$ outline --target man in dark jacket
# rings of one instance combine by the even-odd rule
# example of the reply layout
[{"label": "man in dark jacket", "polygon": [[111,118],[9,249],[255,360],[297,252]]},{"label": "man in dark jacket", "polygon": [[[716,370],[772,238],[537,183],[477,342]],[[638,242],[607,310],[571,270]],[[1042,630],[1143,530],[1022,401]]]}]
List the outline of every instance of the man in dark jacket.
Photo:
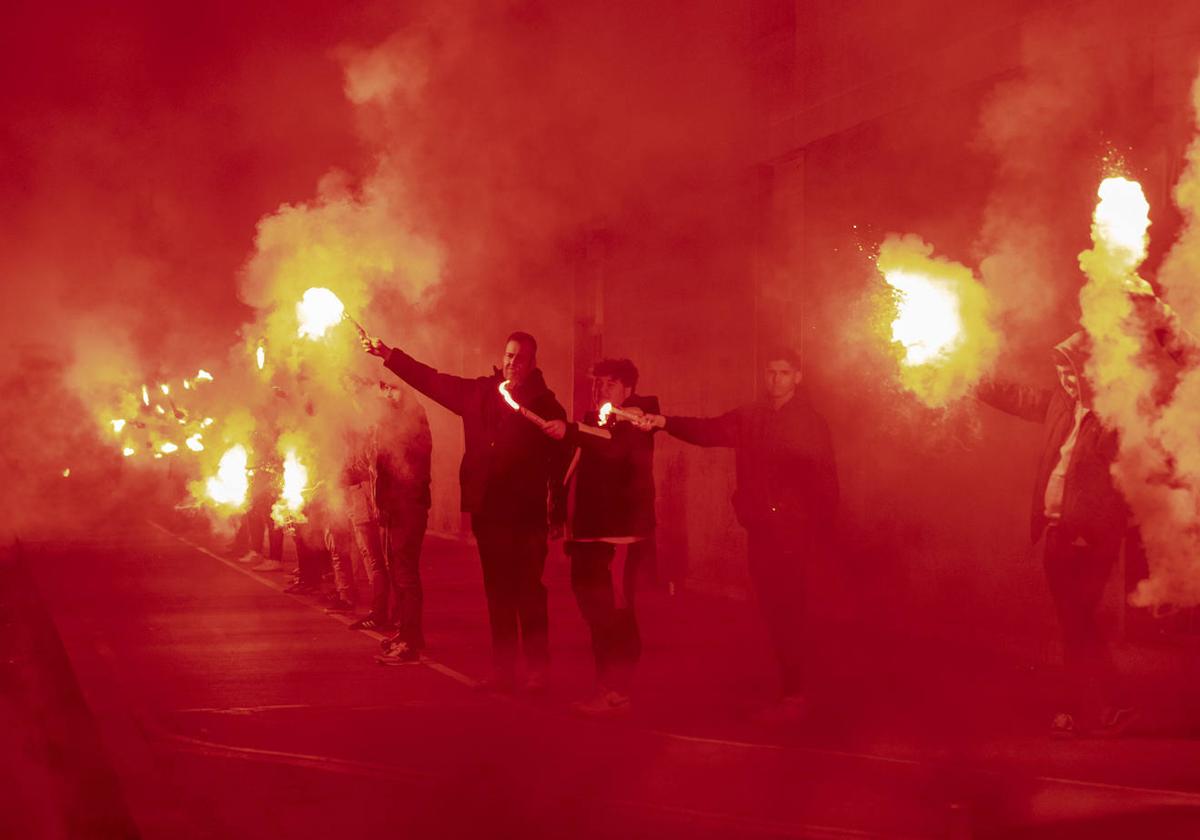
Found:
[{"label": "man in dark jacket", "polygon": [[470,379],[441,373],[377,339],[363,339],[368,351],[384,359],[386,366],[408,384],[463,418],[465,449],[460,469],[461,508],[469,513],[480,554],[493,643],[495,674],[488,687],[506,691],[514,687],[519,638],[528,668],[527,689],[544,690],[549,659],[548,646],[547,592],[541,580],[547,551],[549,492],[563,479],[566,449],[505,403],[499,387],[503,382],[517,403],[545,420],[565,419],[565,411],[548,388],[536,363],[536,341],[530,334],[515,331],[506,341],[501,368],[489,376]]},{"label": "man in dark jacket", "polygon": [[769,353],[764,370],[765,399],[712,418],[666,417],[648,414],[642,424],[648,428],[661,428],[679,439],[698,445],[732,447],[736,457],[736,490],[732,501],[738,520],[747,531],[750,576],[774,647],[780,669],[783,700],[779,711],[786,717],[801,715],[805,710],[804,689],[803,566],[826,551],[840,492],[831,437],[827,423],[814,409],[800,386],[801,376],[797,357],[786,349]]},{"label": "man in dark jacket", "polygon": [[1128,508],[1112,480],[1111,467],[1119,449],[1116,431],[1104,427],[1091,407],[1091,390],[1083,370],[1089,351],[1089,338],[1081,330],[1054,348],[1060,388],[1038,388],[986,380],[976,388],[976,397],[994,408],[1044,426],[1043,442],[1035,477],[1031,515],[1031,540],[1035,543],[1044,536],[1044,568],[1062,632],[1064,661],[1071,685],[1070,710],[1056,714],[1052,726],[1054,734],[1071,735],[1094,722],[1081,720],[1079,716],[1096,714],[1101,729],[1114,732],[1126,727],[1133,713],[1118,703],[1115,673],[1107,645],[1097,619],[1098,606],[1127,529]]},{"label": "man in dark jacket", "polygon": [[588,412],[581,424],[556,421],[547,425],[546,433],[579,451],[570,484],[566,552],[571,559],[572,588],[591,635],[599,689],[596,698],[575,704],[576,711],[591,715],[621,714],[630,710],[630,689],[642,646],[634,608],[638,565],[642,555],[640,549],[653,538],[654,524],[653,438],[610,414],[603,424],[607,437],[591,431],[601,427],[600,412],[605,405],[638,415],[658,409],[658,399],[634,394],[639,372],[629,359],[604,359],[593,365],[593,410]]}]

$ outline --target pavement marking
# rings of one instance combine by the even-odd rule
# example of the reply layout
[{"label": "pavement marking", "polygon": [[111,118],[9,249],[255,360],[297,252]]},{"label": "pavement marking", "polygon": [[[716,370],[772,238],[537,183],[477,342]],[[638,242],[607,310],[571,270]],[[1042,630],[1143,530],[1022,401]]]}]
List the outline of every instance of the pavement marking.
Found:
[{"label": "pavement marking", "polygon": [[[342,759],[319,755],[237,746],[181,735],[156,728],[159,737],[172,742],[187,752],[208,757],[237,759],[389,781],[446,780],[445,775],[373,762]],[[557,799],[572,800],[589,804],[600,802],[624,811],[668,817],[680,821],[741,829],[752,829],[761,833],[812,840],[852,838],[867,840],[927,840],[922,838],[822,825],[789,823],[728,813],[715,812],[635,800],[558,795]]]},{"label": "pavement marking", "polygon": [[[357,620],[337,613],[329,613],[303,596],[287,592],[284,586],[242,565],[223,557],[151,520],[146,520],[150,525],[172,538],[275,591],[285,595],[319,613],[335,620],[348,627]],[[469,688],[479,688],[480,682],[465,674],[422,654],[420,664]],[[378,642],[385,640],[388,636],[373,630],[357,630],[357,632]]]},{"label": "pavement marking", "polygon": [[[859,759],[889,764],[913,767],[935,767],[934,763],[875,754],[833,750],[823,748],[721,739],[684,735],[661,730],[636,727],[641,731],[668,739],[718,746],[775,751],[792,751],[818,755]],[[1032,781],[1073,787],[1090,788],[1145,796],[1166,798],[1171,801],[1200,807],[1200,792],[1150,788],[1046,776],[1031,776]],[[147,520],[151,525],[165,534],[254,580],[348,626],[353,620],[335,613],[328,613],[305,598],[288,592],[276,582],[223,557],[173,532],[154,521]],[[471,688],[478,688],[482,683],[465,674],[423,655],[420,664]],[[362,630],[358,632],[376,640],[384,640],[385,636],[375,631]],[[500,696],[496,699],[517,700]]]}]

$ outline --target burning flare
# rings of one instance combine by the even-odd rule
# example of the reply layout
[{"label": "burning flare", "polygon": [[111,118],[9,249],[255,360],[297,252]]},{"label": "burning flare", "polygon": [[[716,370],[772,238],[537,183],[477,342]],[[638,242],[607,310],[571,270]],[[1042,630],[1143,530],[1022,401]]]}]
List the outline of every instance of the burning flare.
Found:
[{"label": "burning flare", "polygon": [[239,444],[232,447],[221,457],[216,475],[208,479],[205,486],[208,497],[219,504],[240,508],[245,503],[249,485],[247,470],[248,456],[245,447]]},{"label": "burning flare", "polygon": [[263,370],[265,366],[266,356],[265,345],[259,344],[256,350],[256,362],[258,370]]},{"label": "burning flare", "polygon": [[298,336],[316,339],[324,337],[328,330],[342,320],[345,315],[344,305],[332,291],[323,287],[313,287],[304,292],[300,303],[296,304],[296,310],[299,327]]},{"label": "burning flare", "polygon": [[283,486],[279,497],[272,507],[272,517],[276,523],[282,526],[292,523],[301,523],[307,521],[302,512],[305,502],[304,493],[308,484],[308,470],[300,460],[295,449],[289,449],[284,457],[283,466]]},{"label": "burning flare", "polygon": [[994,358],[998,342],[988,319],[986,293],[966,266],[933,256],[933,248],[916,236],[889,236],[880,247],[876,266],[894,293],[895,315],[891,323],[891,339],[902,347],[900,378],[903,385],[928,406],[944,406],[952,400],[964,396]]}]

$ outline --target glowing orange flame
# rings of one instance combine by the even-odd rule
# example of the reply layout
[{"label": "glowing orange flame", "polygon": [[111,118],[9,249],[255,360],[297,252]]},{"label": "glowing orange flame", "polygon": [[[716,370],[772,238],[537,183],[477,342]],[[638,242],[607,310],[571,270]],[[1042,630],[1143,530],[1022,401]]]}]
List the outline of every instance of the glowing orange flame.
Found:
[{"label": "glowing orange flame", "polygon": [[126,425],[126,420],[122,419],[115,419],[111,421],[112,428],[113,426],[114,433],[119,433],[123,430]]},{"label": "glowing orange flame", "polygon": [[175,444],[170,442],[166,442],[161,445],[159,449],[162,454],[170,454],[178,451],[179,447]]},{"label": "glowing orange flame", "polygon": [[884,273],[885,280],[897,292],[897,314],[892,323],[892,338],[905,347],[904,363],[908,365],[922,365],[942,356],[954,348],[962,333],[962,324],[957,296],[945,281],[908,271],[896,270]]},{"label": "glowing orange flame", "polygon": [[247,470],[248,457],[246,449],[240,444],[232,447],[221,457],[216,475],[207,480],[205,487],[208,497],[220,504],[239,507],[245,503],[249,485]]},{"label": "glowing orange flame", "polygon": [[170,389],[167,384],[160,384],[159,387],[163,395],[170,395]]},{"label": "glowing orange flame", "polygon": [[186,439],[185,444],[189,450],[196,452],[203,451],[205,447],[202,442],[202,437],[200,433],[196,433]]},{"label": "glowing orange flame", "polygon": [[332,291],[323,287],[313,287],[304,292],[301,302],[295,306],[299,323],[298,336],[314,339],[322,338],[329,329],[341,321],[345,315],[344,305]]},{"label": "glowing orange flame", "polygon": [[264,369],[266,358],[265,348],[261,343],[256,350],[256,361],[257,367],[260,371]]},{"label": "glowing orange flame", "polygon": [[204,369],[200,369],[197,374],[195,378],[198,381],[207,381],[211,382],[214,378],[211,373]]},{"label": "glowing orange flame", "polygon": [[142,400],[144,405],[148,406],[150,405],[150,401],[148,389],[146,385],[143,385],[141,389]]},{"label": "glowing orange flame", "polygon": [[599,410],[599,425],[603,426],[607,425],[609,417],[613,410],[613,406],[611,402],[606,402]]},{"label": "glowing orange flame", "polygon": [[932,246],[915,236],[888,236],[881,245],[876,263],[877,268],[893,292],[894,313],[891,323],[891,339],[902,348],[899,375],[902,384],[928,406],[942,406],[965,395],[972,384],[978,380],[994,357],[998,346],[998,338],[989,321],[986,292],[966,266],[934,256]]},{"label": "glowing orange flame", "polygon": [[1093,219],[1093,237],[1097,246],[1104,248],[1118,263],[1117,269],[1129,271],[1137,267],[1145,259],[1148,244],[1149,206],[1140,184],[1122,177],[1111,177],[1103,180],[1098,189],[1099,202],[1096,207]]},{"label": "glowing orange flame", "polygon": [[302,522],[307,521],[302,513],[305,502],[304,492],[308,484],[308,470],[300,460],[295,450],[291,449],[286,452],[283,464],[283,485],[281,493],[272,510],[272,518],[281,526],[293,522]]},{"label": "glowing orange flame", "polygon": [[508,389],[509,381],[505,380],[500,383],[498,390],[507,404],[515,411],[521,412],[521,407],[517,401],[513,397]]},{"label": "glowing orange flame", "polygon": [[70,468],[66,468],[62,471],[62,475],[65,479],[66,478],[70,476],[71,472]]},{"label": "glowing orange flame", "polygon": [[124,457],[129,457],[135,454],[135,449],[131,447],[123,447],[122,453]]}]

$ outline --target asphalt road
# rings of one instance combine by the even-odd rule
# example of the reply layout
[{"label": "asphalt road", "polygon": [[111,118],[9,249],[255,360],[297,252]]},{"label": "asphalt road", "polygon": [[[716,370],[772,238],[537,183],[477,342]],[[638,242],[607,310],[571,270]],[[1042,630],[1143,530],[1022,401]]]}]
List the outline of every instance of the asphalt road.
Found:
[{"label": "asphalt road", "polygon": [[[425,567],[429,659],[420,666],[384,667],[373,662],[378,637],[346,630],[346,620],[282,592],[282,574],[255,574],[215,553],[199,539],[143,523],[93,539],[26,546],[25,558],[89,715],[118,784],[96,790],[98,802],[120,798],[141,837],[315,838],[389,836],[456,838],[663,837],[1056,837],[1200,837],[1200,747],[1190,739],[1140,737],[1116,742],[1051,742],[1027,725],[1019,709],[998,725],[994,714],[975,721],[968,702],[946,697],[935,680],[903,685],[904,669],[864,678],[861,658],[841,657],[828,682],[838,687],[804,726],[756,723],[753,711],[771,696],[770,667],[751,605],[706,596],[647,594],[641,605],[647,650],[634,714],[618,720],[580,719],[568,706],[592,688],[586,640],[560,565],[550,562],[554,680],[548,696],[495,697],[473,689],[489,661],[484,606],[477,565],[469,546],[429,539]],[[64,711],[49,704],[28,714],[49,732],[62,728]],[[988,692],[1010,705],[1004,688],[957,680],[955,690]],[[922,699],[922,692],[936,691],[942,703]],[[89,836],[117,836],[110,826]]]}]

